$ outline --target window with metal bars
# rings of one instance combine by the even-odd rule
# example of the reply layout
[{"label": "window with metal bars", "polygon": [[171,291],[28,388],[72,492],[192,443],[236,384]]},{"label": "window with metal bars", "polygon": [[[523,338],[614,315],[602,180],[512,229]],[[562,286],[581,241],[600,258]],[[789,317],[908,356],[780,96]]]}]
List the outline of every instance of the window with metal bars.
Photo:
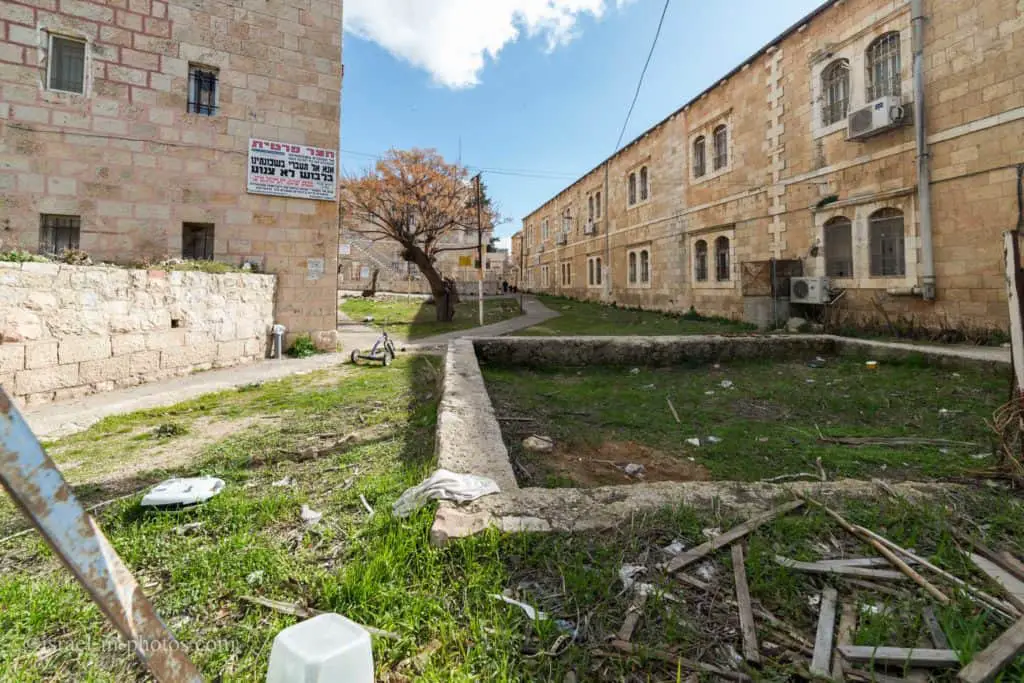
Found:
[{"label": "window with metal bars", "polygon": [[645,284],[650,284],[650,253],[646,250],[642,250],[640,253],[640,283]]},{"label": "window with metal bars", "polygon": [[50,33],[47,68],[48,72],[48,89],[74,93],[84,93],[85,73],[85,52],[86,42],[56,35]]},{"label": "window with metal bars", "polygon": [[67,250],[79,250],[81,225],[80,216],[66,215],[42,214],[40,218],[40,230],[39,249],[40,253],[50,255],[59,255]]},{"label": "window with metal bars", "polygon": [[824,69],[822,73],[822,124],[827,126],[845,119],[849,109],[849,65],[847,60],[843,59],[834,62]]},{"label": "window with metal bars", "polygon": [[870,275],[882,277],[891,276],[905,276],[905,254],[904,216],[902,212],[896,209],[886,208],[875,212],[869,219],[870,247]]},{"label": "window with metal bars", "polygon": [[853,261],[852,224],[849,218],[839,216],[831,219],[824,226],[825,257],[826,263],[826,275],[830,277],[843,278],[853,277]]},{"label": "window with metal bars", "polygon": [[637,180],[636,173],[630,173],[628,177],[628,204],[631,206],[637,203]]},{"label": "window with metal bars", "polygon": [[628,257],[628,282],[634,285],[637,281],[637,252],[629,252]]},{"label": "window with metal bars", "polygon": [[182,258],[188,260],[202,260],[209,261],[214,259],[214,225],[201,223],[184,223],[182,235]]},{"label": "window with metal bars", "polygon": [[649,177],[648,168],[645,166],[640,169],[639,178],[639,182],[640,188],[639,193],[640,197],[640,201],[646,201],[649,197]]},{"label": "window with metal bars", "polygon": [[725,168],[728,164],[728,133],[726,125],[720,125],[713,131],[714,149],[714,169],[719,170]]},{"label": "window with metal bars", "polygon": [[708,243],[704,240],[698,240],[695,245],[694,254],[694,276],[696,281],[703,282],[708,280]]},{"label": "window with metal bars", "polygon": [[715,244],[716,266],[716,280],[720,282],[731,280],[730,255],[730,244],[729,239],[723,236],[716,239]]},{"label": "window with metal bars", "polygon": [[218,72],[215,68],[193,65],[189,66],[189,85],[188,112],[201,115],[212,116],[217,113],[218,105]]},{"label": "window with metal bars", "polygon": [[705,175],[706,171],[706,149],[705,138],[702,136],[696,139],[693,144],[693,169],[694,177],[701,177]]},{"label": "window with metal bars", "polygon": [[871,101],[886,96],[899,96],[901,92],[901,70],[900,37],[899,32],[889,32],[881,36],[871,43],[866,53],[867,77],[867,100]]}]

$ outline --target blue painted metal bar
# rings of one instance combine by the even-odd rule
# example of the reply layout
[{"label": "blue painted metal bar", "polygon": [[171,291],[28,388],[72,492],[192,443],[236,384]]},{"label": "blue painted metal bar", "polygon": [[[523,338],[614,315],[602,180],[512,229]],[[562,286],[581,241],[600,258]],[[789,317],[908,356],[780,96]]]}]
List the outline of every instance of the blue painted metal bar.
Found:
[{"label": "blue painted metal bar", "polygon": [[203,679],[181,646],[163,623],[129,571],[92,518],[88,515],[7,394],[0,387],[0,482],[21,509],[107,617],[131,645],[142,663],[160,683],[200,683]]}]

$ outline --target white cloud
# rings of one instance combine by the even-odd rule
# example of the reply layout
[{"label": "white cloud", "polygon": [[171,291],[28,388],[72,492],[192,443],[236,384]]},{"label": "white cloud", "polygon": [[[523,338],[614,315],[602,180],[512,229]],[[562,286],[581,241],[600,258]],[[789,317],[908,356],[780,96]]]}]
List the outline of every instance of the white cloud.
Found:
[{"label": "white cloud", "polygon": [[577,35],[577,22],[584,13],[600,18],[612,3],[619,7],[633,0],[346,0],[344,7],[346,30],[380,45],[397,57],[429,72],[437,83],[452,88],[465,88],[477,85],[487,58],[496,59],[504,46],[517,40],[523,35],[544,37],[549,52],[571,41]]}]

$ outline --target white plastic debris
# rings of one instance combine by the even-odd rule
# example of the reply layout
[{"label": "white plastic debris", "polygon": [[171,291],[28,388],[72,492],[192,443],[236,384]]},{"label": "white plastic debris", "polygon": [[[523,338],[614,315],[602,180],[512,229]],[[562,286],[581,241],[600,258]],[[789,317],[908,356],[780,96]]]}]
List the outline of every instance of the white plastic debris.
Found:
[{"label": "white plastic debris", "polygon": [[634,375],[638,375],[640,373],[640,369],[638,368],[633,368],[630,370],[630,374]]},{"label": "white plastic debris", "polygon": [[633,565],[625,564],[620,567],[618,574],[623,586],[627,591],[632,589],[636,586],[641,587],[649,584],[638,584],[636,578],[647,571],[647,567],[640,565]]},{"label": "white plastic debris", "polygon": [[656,385],[654,384],[649,384],[642,387],[646,390],[652,390],[656,389]]},{"label": "white plastic debris", "polygon": [[247,575],[246,582],[250,585],[256,585],[261,584],[265,576],[265,570],[258,570],[254,571]]},{"label": "white plastic debris", "polygon": [[159,484],[144,496],[140,504],[145,507],[161,507],[185,505],[194,505],[208,500],[221,492],[226,484],[223,480],[212,477],[200,477],[198,478],[176,478],[167,480]]},{"label": "white plastic debris", "polygon": [[710,391],[706,391],[705,394],[707,396],[714,396],[716,392],[712,390],[708,390]]},{"label": "white plastic debris", "polygon": [[707,437],[706,441],[711,444],[716,444],[721,443],[722,439],[718,437],[714,436],[710,436],[708,437]]},{"label": "white plastic debris", "polygon": [[808,604],[811,608],[816,608],[820,604],[821,600],[821,595],[817,593],[813,593],[815,594],[808,595],[806,599]]},{"label": "white plastic debris", "polygon": [[662,549],[662,552],[673,557],[685,551],[686,547],[685,543],[681,540],[677,539]]},{"label": "white plastic debris", "polygon": [[295,482],[294,477],[287,476],[279,480],[272,482],[271,487],[287,487],[292,486]]},{"label": "white plastic debris", "polygon": [[431,500],[446,500],[462,503],[472,501],[484,496],[499,493],[501,488],[491,478],[475,475],[454,473],[444,469],[438,469],[421,483],[406,490],[393,505],[393,512],[395,516],[403,518],[407,517]]},{"label": "white plastic debris", "polygon": [[323,517],[323,513],[314,510],[307,505],[303,504],[300,513],[301,519],[307,524],[311,525],[320,521]]},{"label": "white plastic debris", "polygon": [[507,596],[499,594],[492,594],[491,597],[521,608],[528,618],[534,621],[541,620],[548,620],[549,618],[547,614],[539,610],[528,604],[519,601]]},{"label": "white plastic debris", "polygon": [[364,317],[363,322],[370,323],[375,321],[374,316],[370,315]]},{"label": "white plastic debris", "polygon": [[723,389],[728,389],[732,388],[734,385],[733,381],[727,380],[723,380],[720,385]]},{"label": "white plastic debris", "polygon": [[686,439],[686,443],[692,446],[696,447],[700,447],[701,445],[700,439],[695,437],[696,438],[690,438]]},{"label": "white plastic debris", "polygon": [[630,463],[623,467],[625,474],[631,477],[639,477],[644,475],[645,471],[645,467],[641,464]]},{"label": "white plastic debris", "polygon": [[704,562],[695,568],[695,572],[704,582],[710,582],[715,576],[717,572],[713,563],[709,562]]},{"label": "white plastic debris", "polygon": [[986,453],[979,453],[981,454],[970,455],[971,459],[978,460],[982,460],[990,457],[990,454]]},{"label": "white plastic debris", "polygon": [[722,533],[720,527],[716,527],[712,528],[703,528],[702,533],[707,539],[714,539]]},{"label": "white plastic debris", "polygon": [[544,453],[551,452],[554,448],[554,442],[551,438],[544,436],[532,435],[523,440],[523,448],[532,452],[539,452]]},{"label": "white plastic debris", "polygon": [[323,614],[283,630],[274,638],[266,679],[267,683],[320,683],[328,681],[344,681],[348,683],[374,683],[374,671],[371,638],[366,629],[338,614]]}]

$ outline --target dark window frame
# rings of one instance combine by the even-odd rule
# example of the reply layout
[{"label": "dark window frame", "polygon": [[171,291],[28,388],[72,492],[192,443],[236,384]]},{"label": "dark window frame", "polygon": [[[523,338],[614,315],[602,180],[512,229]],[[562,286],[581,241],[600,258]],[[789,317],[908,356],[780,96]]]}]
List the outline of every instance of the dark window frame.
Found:
[{"label": "dark window frame", "polygon": [[77,215],[59,214],[40,214],[39,252],[45,255],[58,256],[68,250],[80,250],[81,217]]},{"label": "dark window frame", "polygon": [[694,140],[693,147],[693,159],[694,177],[700,178],[706,175],[706,137],[700,136]]},{"label": "dark window frame", "polygon": [[219,108],[219,70],[215,68],[197,64],[189,64],[187,113],[205,116],[215,116]]},{"label": "dark window frame", "polygon": [[865,54],[867,97],[868,102],[887,96],[900,96],[902,87],[901,33],[897,31],[891,31],[883,34],[876,38],[868,47]]},{"label": "dark window frame", "polygon": [[701,239],[696,242],[694,246],[694,279],[698,282],[708,282],[708,245],[706,240]]},{"label": "dark window frame", "polygon": [[648,168],[645,166],[640,169],[639,176],[639,184],[640,188],[639,193],[639,200],[642,202],[648,200],[650,196],[649,179],[649,173]]},{"label": "dark window frame", "polygon": [[892,208],[883,208],[873,213],[869,219],[870,277],[904,277],[906,273],[906,236],[905,217],[902,211]]},{"label": "dark window frame", "polygon": [[823,230],[824,236],[826,276],[836,278],[851,278],[855,276],[853,250],[852,227],[852,221],[845,216],[836,216],[826,222]]},{"label": "dark window frame", "polygon": [[714,155],[713,164],[715,172],[721,170],[728,166],[729,151],[728,148],[728,127],[724,124],[716,127],[713,132]]},{"label": "dark window frame", "polygon": [[213,261],[215,254],[214,244],[215,236],[215,225],[211,223],[186,222],[182,224],[182,258],[186,260]]},{"label": "dark window frame", "polygon": [[47,90],[75,94],[84,94],[86,78],[86,61],[87,40],[54,33],[48,33],[47,73]]},{"label": "dark window frame", "polygon": [[838,59],[829,64],[822,72],[821,76],[822,98],[822,122],[824,126],[829,126],[844,120],[849,114],[850,92],[849,63],[847,59]]},{"label": "dark window frame", "polygon": [[732,277],[730,259],[731,261],[730,246],[730,241],[728,237],[720,236],[715,241],[715,253],[716,281],[721,282],[726,282],[731,281]]},{"label": "dark window frame", "polygon": [[650,253],[648,249],[644,249],[639,252],[640,276],[639,283],[644,285],[649,284],[651,280]]},{"label": "dark window frame", "polygon": [[629,174],[627,183],[628,185],[628,194],[627,201],[629,206],[634,206],[637,202],[637,177],[635,171]]},{"label": "dark window frame", "polygon": [[635,251],[628,252],[628,284],[636,284],[638,271],[637,266],[638,259]]}]

